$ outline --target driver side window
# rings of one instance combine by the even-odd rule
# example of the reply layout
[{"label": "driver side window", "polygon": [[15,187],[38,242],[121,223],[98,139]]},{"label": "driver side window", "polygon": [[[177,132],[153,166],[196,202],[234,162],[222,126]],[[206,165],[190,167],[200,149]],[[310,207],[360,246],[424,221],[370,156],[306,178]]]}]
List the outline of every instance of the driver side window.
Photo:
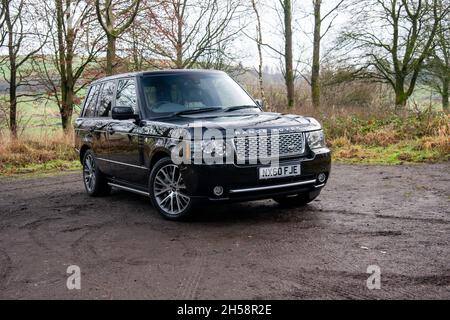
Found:
[{"label": "driver side window", "polygon": [[121,107],[132,107],[135,113],[138,113],[137,100],[136,87],[134,79],[122,79],[124,80],[119,80],[117,88],[116,101],[116,106]]}]

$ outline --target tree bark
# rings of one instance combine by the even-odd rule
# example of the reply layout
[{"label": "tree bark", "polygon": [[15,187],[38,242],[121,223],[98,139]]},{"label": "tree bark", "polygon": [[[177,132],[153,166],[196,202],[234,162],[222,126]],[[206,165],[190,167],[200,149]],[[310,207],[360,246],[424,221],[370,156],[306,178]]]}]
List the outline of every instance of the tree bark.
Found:
[{"label": "tree bark", "polygon": [[396,88],[395,91],[395,107],[396,111],[403,110],[406,106],[408,98],[408,96],[405,92],[403,88]]},{"label": "tree bark", "polygon": [[71,125],[71,121],[73,113],[73,108],[74,98],[73,89],[67,91],[64,99],[62,102],[62,109],[60,113],[61,117],[62,127],[64,131],[65,135],[66,134],[70,133]]},{"label": "tree bark", "polygon": [[312,103],[314,108],[316,109],[320,108],[320,53],[321,31],[321,0],[314,0],[314,20],[313,43],[313,57],[312,62],[311,85],[311,89]]},{"label": "tree bark", "polygon": [[443,111],[447,114],[449,114],[449,86],[450,84],[448,80],[444,80],[443,84],[442,93],[442,105]]},{"label": "tree bark", "polygon": [[295,99],[294,79],[293,60],[293,52],[292,29],[292,9],[291,0],[284,0],[283,10],[284,10],[285,36],[285,77],[287,92],[287,97],[288,107],[290,108],[294,107]]},{"label": "tree bark", "polygon": [[[17,53],[15,49],[13,24],[12,19],[10,13],[9,4],[8,0],[3,2],[5,13],[5,23],[7,28],[8,38],[8,54],[10,71],[9,82],[9,108],[10,106],[9,124],[11,136],[13,139],[17,139],[17,65],[16,61],[17,57]],[[23,35],[16,35],[20,37]]]},{"label": "tree bark", "polygon": [[117,38],[112,35],[107,35],[107,54],[106,58],[107,62],[106,67],[106,75],[110,76],[114,74],[115,70],[116,61],[116,39]]}]

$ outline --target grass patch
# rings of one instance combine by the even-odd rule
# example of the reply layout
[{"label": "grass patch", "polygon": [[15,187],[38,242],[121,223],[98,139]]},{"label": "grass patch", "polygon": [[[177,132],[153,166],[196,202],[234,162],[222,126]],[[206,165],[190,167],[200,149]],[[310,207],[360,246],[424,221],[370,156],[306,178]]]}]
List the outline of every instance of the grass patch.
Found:
[{"label": "grass patch", "polygon": [[425,114],[387,115],[383,118],[377,119],[356,117],[352,115],[344,116],[334,119],[324,119],[324,128],[328,139],[328,143],[333,151],[333,157],[335,161],[345,163],[377,164],[394,165],[409,163],[435,163],[449,160],[450,150],[450,137],[449,116],[442,113],[432,113]]},{"label": "grass patch", "polygon": [[341,145],[333,148],[333,160],[339,163],[362,164],[400,165],[400,164],[423,163],[433,163],[447,161],[449,160],[449,153],[438,148],[430,149],[421,148],[420,141],[407,141],[396,144],[390,145],[386,147],[375,146],[366,146],[355,144]]},{"label": "grass patch", "polygon": [[77,160],[61,160],[52,160],[42,163],[31,164],[27,164],[22,166],[14,166],[10,164],[3,167],[0,171],[0,176],[5,176],[29,174],[38,173],[40,174],[45,173],[62,172],[66,171],[81,170],[81,163]]}]

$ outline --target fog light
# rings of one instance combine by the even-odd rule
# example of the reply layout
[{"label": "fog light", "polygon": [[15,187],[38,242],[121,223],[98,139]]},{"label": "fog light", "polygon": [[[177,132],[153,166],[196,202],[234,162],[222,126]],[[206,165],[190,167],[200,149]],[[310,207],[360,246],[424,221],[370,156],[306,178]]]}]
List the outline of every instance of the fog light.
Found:
[{"label": "fog light", "polygon": [[223,194],[224,190],[222,186],[218,186],[214,187],[213,191],[216,196],[221,196]]},{"label": "fog light", "polygon": [[326,178],[326,174],[322,173],[321,172],[318,176],[318,181],[321,183],[325,182]]}]

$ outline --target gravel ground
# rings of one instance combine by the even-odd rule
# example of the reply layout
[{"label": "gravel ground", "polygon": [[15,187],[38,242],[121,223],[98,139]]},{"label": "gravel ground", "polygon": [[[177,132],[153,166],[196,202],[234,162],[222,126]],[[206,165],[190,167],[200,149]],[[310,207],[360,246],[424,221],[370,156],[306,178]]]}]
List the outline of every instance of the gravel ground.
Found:
[{"label": "gravel ground", "polygon": [[[106,198],[89,198],[85,193],[79,173],[51,177],[27,179],[0,179],[0,299],[40,298],[85,299],[312,299],[450,299],[450,163],[436,165],[396,166],[364,166],[334,165],[331,179],[319,198],[304,208],[283,208],[270,200],[228,205],[209,205],[200,209],[194,221],[180,223],[166,221],[159,217],[146,198],[118,190]],[[81,269],[81,290],[68,290],[66,286],[68,265],[78,265]],[[381,271],[381,289],[369,290],[366,285],[368,265],[378,265]]]}]

